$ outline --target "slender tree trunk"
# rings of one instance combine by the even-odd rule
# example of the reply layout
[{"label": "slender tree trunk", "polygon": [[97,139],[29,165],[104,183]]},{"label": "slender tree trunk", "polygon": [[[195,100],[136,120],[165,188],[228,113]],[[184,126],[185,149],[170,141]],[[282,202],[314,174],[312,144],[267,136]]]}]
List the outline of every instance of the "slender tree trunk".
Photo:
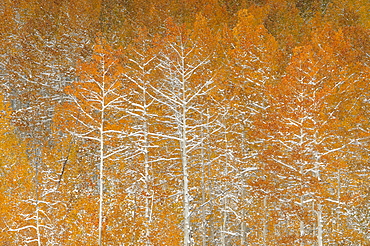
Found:
[{"label": "slender tree trunk", "polygon": [[320,204],[318,204],[317,219],[318,226],[317,241],[318,246],[322,246],[323,244],[323,238],[321,237],[323,237],[322,233],[323,235],[322,226],[322,205]]},{"label": "slender tree trunk", "polygon": [[[213,176],[212,173],[212,167],[211,163],[213,163],[210,161],[208,165],[207,173],[209,178],[207,184],[209,190],[208,194],[209,204],[209,209],[211,216],[210,214],[209,223],[209,245],[215,245],[214,228],[213,206],[213,203],[212,203],[214,191],[213,190],[213,180],[210,178]],[[207,127],[209,124],[210,120],[209,109],[206,110],[207,114]],[[207,160],[211,160],[211,158],[209,148],[207,151]],[[210,136],[210,132],[208,126],[206,129],[206,136]]]},{"label": "slender tree trunk", "polygon": [[[303,246],[304,244],[304,234],[305,236],[304,227],[304,222],[302,217],[300,220],[300,245]],[[300,179],[301,183],[301,190],[303,190],[303,167],[301,164],[300,170],[301,180]],[[300,199],[300,205],[302,210],[304,209],[303,206],[304,199],[302,194],[301,196]]]},{"label": "slender tree trunk", "polygon": [[39,180],[38,182],[39,176],[39,161],[36,161],[36,163],[35,168],[36,168],[35,172],[35,176],[36,194],[36,226],[37,244],[39,246],[41,246],[41,240],[40,225],[39,208]]},{"label": "slender tree trunk", "polygon": [[[303,193],[304,187],[304,177],[303,179],[304,173],[304,168],[303,163],[305,163],[301,160],[299,160],[300,170],[299,172],[300,176],[300,188],[302,195],[301,193],[300,200],[300,206],[303,213],[304,211],[304,191]],[[304,241],[305,231],[304,229],[305,225],[303,219],[304,218],[300,218],[300,245],[303,246],[304,246]],[[301,149],[304,143],[304,139],[305,133],[303,128],[301,126],[300,131],[299,139],[300,139],[298,144],[300,149]],[[301,118],[300,121],[301,125],[303,125],[303,121]]]},{"label": "slender tree trunk", "polygon": [[267,196],[265,196],[263,200],[264,212],[263,229],[263,245],[266,246],[267,246],[267,215],[268,217],[267,212]]},{"label": "slender tree trunk", "polygon": [[[102,84],[102,92],[101,113],[100,120],[99,137],[99,141],[100,145],[99,154],[100,161],[99,166],[99,215],[98,236],[98,240],[99,246],[103,245],[102,244],[102,240],[103,214],[103,179],[104,157],[104,125],[105,111],[104,113],[105,105],[105,73],[103,73]],[[105,71],[105,64],[103,59],[102,70]]]},{"label": "slender tree trunk", "polygon": [[[246,209],[243,207],[241,211],[241,216],[240,235],[240,240],[241,246],[246,245],[246,224],[244,220],[246,215]],[[245,143],[246,138],[247,140],[246,132],[244,124],[243,125],[242,140],[241,145],[242,143],[242,163],[246,163],[247,153],[248,155],[247,147]],[[246,199],[245,184],[245,174],[244,171],[241,177],[242,179],[241,193],[241,197],[242,201],[245,201]]]},{"label": "slender tree trunk", "polygon": [[[204,205],[206,200],[205,181],[205,175],[204,160],[202,160],[202,168],[201,172],[202,172],[201,176],[202,202],[202,212],[201,210],[202,218],[202,244],[203,246],[207,245],[207,241],[206,218],[206,208]],[[202,158],[204,158],[204,154],[202,150]]]},{"label": "slender tree trunk", "polygon": [[150,170],[149,161],[149,156],[147,146],[148,142],[147,129],[147,124],[145,121],[144,125],[145,129],[144,136],[144,144],[146,145],[144,148],[144,153],[145,173],[145,216],[146,220],[145,224],[146,230],[146,236],[145,234],[146,240],[146,244],[150,246],[150,233],[151,213],[150,190],[149,186],[150,178],[149,168]]},{"label": "slender tree trunk", "polygon": [[[223,199],[224,206],[223,213],[223,218],[221,234],[221,240],[222,246],[226,246],[227,242],[226,236],[227,226],[227,221],[228,217],[227,210],[227,199],[225,196]],[[225,176],[228,175],[228,164],[229,158],[228,151],[229,151],[228,147],[227,128],[227,120],[225,116],[223,119],[224,131],[225,151],[225,163],[224,170]]]},{"label": "slender tree trunk", "polygon": [[[214,226],[214,218],[213,213],[214,209],[212,201],[213,197],[213,183],[211,180],[209,187],[210,191],[209,192],[209,200],[211,201],[209,207],[210,207],[209,210],[211,213],[211,215],[209,221],[209,239],[210,245],[215,245],[215,237]],[[211,169],[210,167],[209,170]]]},{"label": "slender tree trunk", "polygon": [[227,222],[227,198],[225,198],[223,199],[224,203],[224,207],[223,218],[222,228],[222,232],[221,236],[222,235],[221,239],[222,243],[222,246],[226,246],[227,245],[226,238]]},{"label": "slender tree trunk", "polygon": [[[183,178],[183,193],[184,209],[183,214],[184,212],[184,246],[189,246],[190,244],[190,200],[188,184],[189,175],[188,172],[187,148],[186,141],[186,123],[185,118],[183,118],[183,123],[181,147],[182,164]],[[184,106],[183,111],[183,117],[186,117],[185,116],[185,112],[186,108]]]},{"label": "slender tree trunk", "polygon": [[[133,219],[132,224],[135,225],[137,220],[138,201],[137,200],[137,194],[135,191],[134,196],[134,207],[133,205],[132,210],[133,215],[132,217]],[[130,228],[130,230],[132,232],[132,236],[130,245],[134,246],[138,244],[136,243],[137,239],[137,228],[133,228],[134,227]]]},{"label": "slender tree trunk", "polygon": [[[241,236],[240,241],[241,245],[246,245],[245,239],[245,235],[246,227],[244,222],[242,220],[241,225]],[[244,215],[244,212],[241,213]]]},{"label": "slender tree trunk", "polygon": [[[241,217],[240,234],[240,242],[242,246],[247,244],[246,243],[245,237],[246,235],[246,225],[244,221],[245,216],[246,212],[244,208],[241,211]],[[245,197],[244,182],[244,173],[242,177],[243,180],[243,184],[241,197],[242,201],[245,201]]]},{"label": "slender tree trunk", "polygon": [[99,173],[99,225],[98,230],[99,236],[98,240],[99,246],[103,245],[102,244],[102,235],[103,205],[103,177],[104,157],[104,133],[103,135],[104,127],[103,121],[104,117],[104,110],[102,110],[101,115],[100,135],[100,150],[99,148],[100,154]]},{"label": "slender tree trunk", "polygon": [[[322,246],[323,244],[323,233],[322,226],[323,228],[322,221],[322,205],[319,203],[318,202],[317,209],[318,209],[317,214],[317,242],[318,246]],[[315,164],[316,172],[316,177],[318,182],[321,180],[319,167],[318,162],[319,164],[319,159],[316,159],[316,166]],[[315,133],[315,137],[316,139],[316,135]],[[339,200],[337,201],[339,202]],[[339,203],[338,204],[339,207]]]},{"label": "slender tree trunk", "polygon": [[337,196],[337,200],[336,217],[336,227],[337,233],[339,232],[340,228],[340,222],[339,224],[340,216],[340,210],[341,194],[341,174],[339,168],[338,170],[337,177],[338,183]]},{"label": "slender tree trunk", "polygon": [[205,136],[204,131],[205,131],[203,126],[201,132],[202,141],[201,148],[201,194],[202,200],[201,198],[202,209],[201,213],[202,219],[202,224],[201,228],[202,232],[202,246],[206,246],[207,244],[207,239],[206,220],[206,209],[205,205],[206,199],[206,194],[205,175],[205,152],[204,147],[205,149],[204,140]]},{"label": "slender tree trunk", "polygon": [[150,188],[151,177],[150,176],[149,152],[148,149],[149,144],[148,135],[149,131],[148,133],[147,111],[146,96],[146,92],[145,85],[143,85],[143,98],[144,106],[143,104],[144,113],[143,111],[144,137],[144,144],[143,148],[144,152],[144,156],[145,176],[145,217],[146,219],[145,224],[145,228],[146,232],[145,235],[146,241],[146,245],[151,245],[150,239],[150,235],[151,213],[151,199],[153,199],[153,197],[149,194],[151,193]]},{"label": "slender tree trunk", "polygon": [[304,223],[302,219],[300,221],[300,245],[303,246],[304,244],[304,239],[303,241],[304,233]]},{"label": "slender tree trunk", "polygon": [[40,205],[38,205],[39,203],[37,199],[36,204],[36,228],[37,238],[37,242],[38,246],[41,246],[41,240],[40,229],[40,225],[39,210],[38,206]]},{"label": "slender tree trunk", "polygon": [[189,181],[188,167],[187,146],[187,133],[186,135],[187,128],[186,115],[187,111],[186,98],[186,88],[185,67],[184,52],[182,47],[181,53],[182,51],[181,58],[181,64],[183,71],[181,71],[182,93],[182,113],[181,132],[181,158],[182,162],[183,180],[183,196],[184,208],[183,212],[184,220],[184,246],[190,246],[190,230],[191,232],[190,223],[190,198],[188,185]]}]

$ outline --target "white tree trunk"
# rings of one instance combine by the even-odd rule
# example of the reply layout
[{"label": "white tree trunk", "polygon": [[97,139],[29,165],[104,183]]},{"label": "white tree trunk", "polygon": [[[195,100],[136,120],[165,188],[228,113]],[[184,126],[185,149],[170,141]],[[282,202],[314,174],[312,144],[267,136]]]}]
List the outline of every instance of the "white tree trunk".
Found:
[{"label": "white tree trunk", "polygon": [[181,63],[182,69],[181,73],[182,91],[182,115],[181,130],[182,130],[181,137],[181,157],[182,161],[183,181],[183,191],[184,211],[183,209],[184,217],[184,246],[190,246],[190,230],[191,232],[190,223],[190,208],[189,183],[188,185],[189,179],[188,168],[187,145],[187,133],[186,135],[187,128],[187,124],[186,120],[187,114],[186,96],[186,92],[185,63],[185,58],[183,50],[182,46]]},{"label": "white tree trunk", "polygon": [[338,185],[337,194],[337,203],[336,216],[336,228],[338,234],[340,230],[340,221],[339,223],[340,218],[340,214],[341,190],[341,176],[340,169],[338,169],[337,178]]},{"label": "white tree trunk", "polygon": [[150,185],[151,179],[150,174],[149,153],[148,147],[149,145],[148,134],[149,134],[147,118],[147,114],[146,93],[146,89],[144,84],[143,91],[143,110],[144,110],[143,114],[144,134],[144,144],[143,149],[144,153],[145,179],[145,219],[146,217],[145,226],[145,231],[146,229],[145,236],[146,244],[147,246],[151,245],[150,239],[150,235],[151,213],[152,215],[151,209],[151,205],[153,197],[153,193],[151,197],[150,193],[152,193],[150,189]]},{"label": "white tree trunk", "polygon": [[223,220],[222,225],[221,238],[222,246],[226,246],[227,245],[226,243],[226,239],[227,223],[227,198],[224,198],[223,201],[224,201],[224,205]]},{"label": "white tree trunk", "polygon": [[263,202],[264,209],[264,213],[263,230],[263,245],[266,246],[267,244],[267,215],[268,217],[267,212],[267,196],[265,196]]},{"label": "white tree trunk", "polygon": [[37,241],[37,245],[40,246],[41,246],[41,239],[40,224],[39,207],[39,180],[38,182],[39,176],[39,165],[37,161],[36,163],[35,177],[36,193],[36,227]]},{"label": "white tree trunk", "polygon": [[106,106],[105,103],[105,98],[106,94],[105,87],[105,72],[106,74],[105,62],[103,58],[102,68],[103,72],[102,77],[102,83],[101,88],[102,92],[101,97],[101,114],[100,118],[99,135],[99,141],[100,145],[99,152],[100,157],[99,155],[100,160],[99,165],[99,216],[98,235],[99,233],[98,240],[99,246],[103,245],[102,244],[103,216],[103,179],[104,157],[104,125],[105,113],[104,111]]},{"label": "white tree trunk", "polygon": [[[182,148],[182,154],[181,152],[182,158],[183,179],[183,192],[184,212],[183,210],[184,216],[184,246],[186,246],[190,245],[190,204],[188,182],[188,177],[189,179],[188,172],[187,154],[186,151],[186,135],[185,130],[184,128],[183,131],[183,138],[181,142]],[[184,127],[185,128],[185,124]]]},{"label": "white tree trunk", "polygon": [[182,118],[183,116],[182,129],[181,150],[182,169],[183,173],[183,192],[184,212],[183,210],[184,216],[184,246],[189,246],[190,244],[190,201],[188,183],[189,181],[187,152],[186,126],[186,107],[187,106],[183,105],[183,113]]},{"label": "white tree trunk", "polygon": [[[201,153],[201,194],[202,200],[201,198],[202,210],[201,212],[202,216],[202,223],[201,227],[202,233],[202,246],[206,246],[207,244],[207,240],[206,221],[206,207],[204,206],[206,201],[206,193],[205,174],[205,165],[206,159],[205,152],[204,147],[205,149],[204,141],[205,135],[204,133],[205,131],[203,126],[201,132],[202,136]],[[208,121],[208,116],[207,118],[207,123]],[[203,119],[203,114],[202,117]]]},{"label": "white tree trunk", "polygon": [[[102,244],[102,233],[103,213],[103,178],[104,158],[104,133],[103,135],[104,127],[103,121],[104,117],[104,110],[102,110],[101,115],[100,135],[100,147],[99,151],[100,156],[99,171],[99,223],[98,230],[99,236],[98,240],[99,246],[103,245]],[[104,102],[103,100],[103,104],[104,106]]]},{"label": "white tree trunk", "polygon": [[318,227],[317,238],[317,242],[318,246],[322,246],[323,244],[323,237],[322,233],[323,235],[322,226],[322,205],[320,204],[318,204],[317,219]]}]

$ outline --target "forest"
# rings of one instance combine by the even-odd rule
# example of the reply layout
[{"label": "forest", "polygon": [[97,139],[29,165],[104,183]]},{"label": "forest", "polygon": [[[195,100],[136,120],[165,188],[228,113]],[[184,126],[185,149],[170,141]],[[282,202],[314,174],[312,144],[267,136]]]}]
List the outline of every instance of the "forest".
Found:
[{"label": "forest", "polygon": [[370,3],[366,0],[2,0],[0,4],[0,245],[9,246],[95,245],[128,246],[234,246],[238,245],[259,246],[321,246],[325,245],[362,246],[370,245]]}]

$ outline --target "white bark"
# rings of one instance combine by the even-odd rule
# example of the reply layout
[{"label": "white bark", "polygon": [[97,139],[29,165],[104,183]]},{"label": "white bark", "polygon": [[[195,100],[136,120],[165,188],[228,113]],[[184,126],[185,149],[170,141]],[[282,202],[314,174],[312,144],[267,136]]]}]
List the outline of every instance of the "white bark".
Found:
[{"label": "white bark", "polygon": [[227,245],[226,242],[227,223],[227,199],[228,198],[224,197],[223,202],[224,202],[223,215],[222,225],[221,232],[221,242],[222,246],[226,246]]},{"label": "white bark", "polygon": [[317,242],[318,246],[323,246],[323,237],[322,220],[322,205],[320,204],[316,205],[318,206],[317,217],[317,224],[318,222],[317,226],[318,230],[317,228]]},{"label": "white bark", "polygon": [[39,207],[39,180],[38,182],[39,176],[39,165],[37,161],[36,162],[35,178],[36,192],[36,199],[35,203],[36,209],[35,213],[36,227],[37,242],[38,246],[41,246],[41,239],[40,224]]},{"label": "white bark", "polygon": [[[207,237],[206,222],[207,224],[206,217],[206,208],[204,205],[206,201],[206,195],[205,170],[206,158],[204,141],[202,141],[201,148],[201,192],[202,212],[201,210],[202,222],[201,226],[202,234],[202,246],[206,246],[207,244]],[[201,136],[203,140],[205,137],[205,130],[203,126],[202,128]],[[207,123],[209,120],[208,115],[208,111],[207,114]],[[202,117],[203,119],[203,114]]]},{"label": "white bark", "polygon": [[[104,155],[104,110],[101,111],[100,133],[100,148],[99,150],[100,154],[99,159],[100,157],[99,170],[99,223],[98,230],[99,236],[98,240],[99,246],[103,245],[102,244],[102,237],[103,217],[103,181]],[[102,104],[104,107],[104,97],[103,100]]]},{"label": "white bark", "polygon": [[[145,180],[145,216],[146,220],[145,222],[145,226],[146,234],[145,232],[146,241],[146,245],[151,245],[150,240],[150,234],[151,214],[151,204],[153,201],[153,197],[154,193],[151,197],[150,182],[151,182],[150,173],[149,154],[148,145],[149,147],[148,135],[148,128],[146,120],[147,120],[145,116],[144,123],[144,149],[143,147],[144,152]],[[145,96],[145,90],[144,93],[144,98]],[[146,109],[146,104],[145,107]]]},{"label": "white bark", "polygon": [[[227,244],[227,240],[226,236],[227,230],[227,224],[228,214],[227,209],[228,211],[227,197],[224,197],[223,200],[223,207],[224,205],[223,212],[223,219],[221,231],[221,242],[222,246],[226,246]],[[229,158],[229,151],[227,133],[227,120],[224,116],[223,122],[224,132],[225,153],[225,157],[224,172],[226,176],[228,173]]]},{"label": "white bark", "polygon": [[182,161],[183,181],[183,187],[184,217],[184,246],[190,245],[190,208],[189,183],[188,165],[187,146],[187,120],[186,122],[187,116],[187,106],[186,89],[185,68],[185,60],[183,47],[181,47],[181,63],[182,67],[181,72],[182,94],[182,118],[181,127],[182,131],[181,138],[181,157]]},{"label": "white bark", "polygon": [[263,225],[263,244],[264,246],[268,245],[267,238],[267,220],[268,216],[267,211],[267,196],[265,195],[263,199],[264,212]]},{"label": "white bark", "polygon": [[[154,192],[150,189],[151,178],[150,174],[149,151],[149,139],[148,118],[148,114],[147,109],[148,111],[147,98],[147,89],[144,83],[142,88],[143,104],[143,115],[142,119],[143,123],[143,143],[144,165],[144,170],[145,168],[144,174],[145,186],[144,190],[145,194],[145,236],[146,244],[147,246],[151,245],[150,236],[151,225],[152,217],[151,219]],[[142,72],[145,74],[145,71]]]}]

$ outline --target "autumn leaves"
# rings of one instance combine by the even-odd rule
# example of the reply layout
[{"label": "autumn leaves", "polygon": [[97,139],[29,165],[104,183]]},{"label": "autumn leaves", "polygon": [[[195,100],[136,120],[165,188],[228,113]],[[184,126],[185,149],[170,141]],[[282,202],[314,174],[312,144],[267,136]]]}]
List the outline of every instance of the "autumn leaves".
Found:
[{"label": "autumn leaves", "polygon": [[[2,88],[6,103],[1,104],[0,132],[1,176],[0,196],[3,202],[0,206],[0,241],[11,244],[60,245],[269,245],[367,245],[369,223],[368,190],[369,164],[369,52],[368,27],[363,6],[356,11],[359,1],[344,3],[337,1],[266,1],[255,4],[250,1],[177,1],[170,6],[166,1],[158,0],[146,5],[141,1],[84,1],[54,5],[40,0],[39,6],[26,14],[19,10],[31,8],[25,3],[8,6],[4,18],[12,20],[14,47],[4,46]],[[16,32],[19,24],[27,35]]]}]

